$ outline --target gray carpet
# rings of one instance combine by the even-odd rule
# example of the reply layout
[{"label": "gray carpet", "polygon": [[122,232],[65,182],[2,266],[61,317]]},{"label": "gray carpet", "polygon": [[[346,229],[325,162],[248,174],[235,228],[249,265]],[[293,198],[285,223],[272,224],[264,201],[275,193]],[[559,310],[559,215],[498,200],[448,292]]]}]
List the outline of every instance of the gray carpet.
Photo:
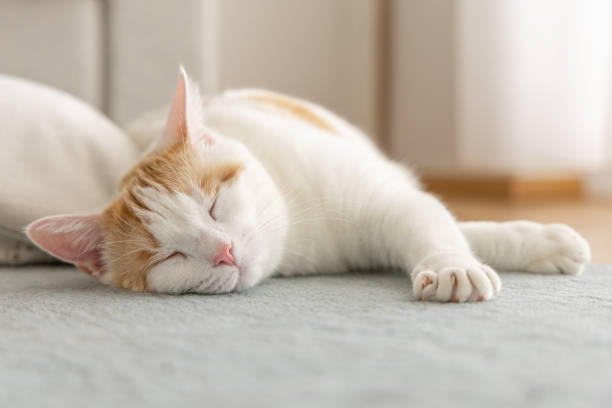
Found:
[{"label": "gray carpet", "polygon": [[272,406],[295,407],[448,406],[457,407],[491,406],[612,407],[612,267],[592,267],[581,277],[502,274],[504,287],[499,298],[487,303],[457,305],[414,302],[408,278],[397,274],[370,274],[274,279],[243,294],[212,296],[162,296],[130,293],[103,287],[85,275],[69,267],[23,268],[0,268],[0,407],[52,406],[61,407],[157,406],[162,407]]}]

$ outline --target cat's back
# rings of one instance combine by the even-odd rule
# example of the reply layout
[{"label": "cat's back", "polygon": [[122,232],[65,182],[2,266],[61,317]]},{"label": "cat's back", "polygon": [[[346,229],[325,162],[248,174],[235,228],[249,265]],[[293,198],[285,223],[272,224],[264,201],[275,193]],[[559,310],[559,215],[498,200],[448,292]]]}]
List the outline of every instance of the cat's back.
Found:
[{"label": "cat's back", "polygon": [[328,195],[340,185],[349,185],[362,182],[364,178],[382,179],[398,177],[407,180],[414,185],[419,185],[411,173],[386,158],[363,132],[326,108],[305,100],[265,90],[255,89],[228,90],[205,103],[204,119],[207,126],[223,135],[240,141],[260,160],[276,181],[283,185],[302,183],[303,188],[315,191],[323,190],[323,195]]},{"label": "cat's back", "polygon": [[[218,96],[207,101],[205,109],[207,124],[213,127],[228,125],[224,122],[234,123],[243,121],[255,126],[251,127],[251,133],[256,132],[261,125],[266,134],[262,137],[276,132],[269,132],[270,128],[282,128],[285,132],[285,141],[289,143],[306,142],[313,139],[318,143],[323,139],[332,139],[327,141],[358,143],[373,146],[368,137],[359,130],[337,115],[321,106],[302,99],[262,89],[240,89],[238,90],[229,90]],[[296,136],[305,133],[309,133],[311,137],[305,140]]]},{"label": "cat's back", "polygon": [[[369,167],[374,162],[382,163],[387,161],[367,136],[361,131],[334,113],[316,104],[297,98],[269,91],[256,89],[228,90],[205,103],[205,122],[207,126],[223,135],[240,141],[253,153],[276,178],[286,178],[293,173],[300,178],[309,177],[314,183],[319,183],[330,174],[338,174],[338,169],[342,168],[348,175],[359,171],[355,166]],[[296,180],[283,180],[289,183]]]}]

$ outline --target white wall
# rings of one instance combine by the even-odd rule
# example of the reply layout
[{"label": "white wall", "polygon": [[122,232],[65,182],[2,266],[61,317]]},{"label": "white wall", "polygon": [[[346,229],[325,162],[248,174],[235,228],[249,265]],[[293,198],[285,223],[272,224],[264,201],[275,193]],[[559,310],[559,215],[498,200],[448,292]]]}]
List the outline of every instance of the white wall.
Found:
[{"label": "white wall", "polygon": [[479,0],[435,1],[395,0],[394,92],[391,129],[394,155],[415,164],[425,172],[509,173],[565,171],[589,171],[599,168],[605,160],[604,145],[609,133],[609,93],[611,4],[605,0],[527,0],[497,1]]},{"label": "white wall", "polygon": [[230,87],[264,87],[309,99],[322,104],[345,116],[368,132],[373,134],[375,125],[376,59],[376,2],[368,0],[256,0],[224,0],[220,2],[218,87],[222,89]]},{"label": "white wall", "polygon": [[455,119],[455,66],[453,42],[454,32],[454,2],[445,0],[416,1],[410,0],[395,0],[392,4],[392,30],[390,98],[389,151],[394,157],[424,170],[454,167],[456,160]]},{"label": "white wall", "polygon": [[206,94],[237,87],[264,87],[309,99],[333,109],[370,133],[374,132],[376,116],[375,96],[376,92],[376,2],[365,0],[182,0],[178,2],[151,2],[147,0],[110,0],[111,39],[110,72],[110,115],[123,124],[141,112],[160,106],[169,100],[176,78],[178,64],[184,64],[191,75],[199,80]]},{"label": "white wall", "polygon": [[102,46],[104,40],[102,30],[102,4],[96,0],[69,0],[48,2],[44,1],[0,0],[0,74],[19,76],[65,90],[73,94],[98,108],[103,108],[105,92],[100,78],[104,69]]},{"label": "white wall", "polygon": [[218,37],[218,0],[181,0],[176,2],[143,0],[108,0],[108,31],[109,35],[107,67],[108,71],[109,115],[121,124],[128,122],[142,112],[157,108],[169,102],[175,87],[178,76],[178,68],[182,63],[191,75],[199,80],[204,92],[213,92],[217,90],[217,65],[218,60],[216,44]]},{"label": "white wall", "polygon": [[579,1],[575,0],[514,0],[510,2],[487,2],[479,0],[461,0],[458,4],[456,45],[457,77],[456,99],[457,107],[457,133],[459,161],[460,166],[492,169],[506,171],[593,170],[603,163],[608,114],[609,41],[610,5],[604,0]]}]

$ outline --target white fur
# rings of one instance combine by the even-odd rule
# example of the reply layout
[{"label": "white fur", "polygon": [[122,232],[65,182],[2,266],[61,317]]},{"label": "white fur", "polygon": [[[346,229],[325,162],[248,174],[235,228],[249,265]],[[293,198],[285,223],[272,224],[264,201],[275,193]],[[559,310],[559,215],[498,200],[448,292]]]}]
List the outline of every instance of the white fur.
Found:
[{"label": "white fur", "polygon": [[590,249],[586,240],[568,226],[561,224],[552,224],[544,225],[527,221],[512,221],[503,223],[485,222],[472,222],[460,223],[461,230],[468,239],[473,250],[478,256],[494,267],[503,270],[519,270],[537,273],[559,273],[576,275],[582,272],[586,263],[590,261]]},{"label": "white fur", "polygon": [[[337,134],[327,132],[281,109],[245,98],[261,90],[228,91],[211,101],[202,110],[206,127],[216,135],[213,146],[203,150],[202,160],[240,159],[248,164],[238,183],[219,196],[224,200],[220,213],[227,213],[226,220],[215,222],[206,217],[210,200],[204,195],[183,196],[154,191],[141,191],[142,195],[159,215],[142,216],[149,229],[170,253],[178,248],[190,253],[190,259],[172,259],[156,268],[148,278],[152,290],[171,292],[194,291],[209,293],[243,289],[272,274],[286,275],[343,272],[349,269],[392,266],[405,269],[412,276],[415,295],[421,299],[466,301],[492,298],[500,291],[501,283],[495,271],[480,261],[476,256],[495,267],[540,272],[578,273],[589,259],[588,243],[567,226],[544,226],[532,223],[498,224],[459,224],[436,198],[422,191],[413,175],[401,166],[385,158],[361,132],[326,109],[304,102],[332,126]],[[230,266],[212,267],[209,250],[216,242],[230,239],[234,242],[239,265],[244,263],[249,272],[239,276]],[[233,209],[231,203],[241,203],[242,210]]]}]

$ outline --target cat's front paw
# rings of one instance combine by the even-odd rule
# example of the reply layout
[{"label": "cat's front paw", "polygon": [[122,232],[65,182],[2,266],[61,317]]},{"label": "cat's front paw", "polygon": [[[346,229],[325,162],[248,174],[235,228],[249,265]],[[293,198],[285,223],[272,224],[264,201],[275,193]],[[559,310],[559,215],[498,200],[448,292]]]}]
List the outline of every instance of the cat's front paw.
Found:
[{"label": "cat's front paw", "polygon": [[591,260],[590,248],[588,242],[574,230],[568,226],[563,224],[550,224],[542,226],[537,232],[530,235],[524,242],[523,253],[527,262],[526,270],[529,272],[544,273],[558,273],[576,275],[580,274],[584,269],[585,265]]},{"label": "cat's front paw", "polygon": [[489,300],[498,294],[501,289],[501,281],[495,271],[488,266],[481,263],[471,256],[462,254],[446,253],[440,253],[427,258],[416,266],[411,274],[413,285],[413,292],[417,299],[423,300],[463,302]]}]

